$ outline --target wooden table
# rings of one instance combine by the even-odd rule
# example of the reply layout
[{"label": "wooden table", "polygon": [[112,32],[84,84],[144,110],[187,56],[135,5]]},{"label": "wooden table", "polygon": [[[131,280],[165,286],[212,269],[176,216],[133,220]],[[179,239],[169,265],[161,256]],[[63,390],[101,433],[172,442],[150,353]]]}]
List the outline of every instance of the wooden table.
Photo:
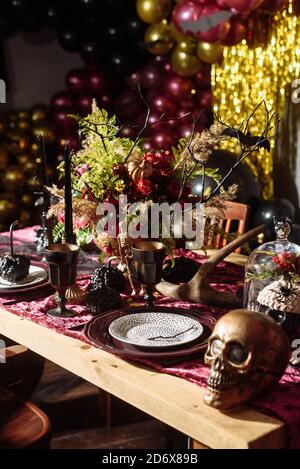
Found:
[{"label": "wooden table", "polygon": [[[228,448],[280,448],[285,446],[286,430],[284,424],[277,419],[267,416],[248,407],[243,407],[222,413],[203,404],[204,389],[197,386],[183,379],[133,365],[115,356],[73,338],[68,337],[10,313],[4,309],[0,307],[0,333],[97,386],[121,399],[196,440],[193,447]],[[238,264],[245,264],[245,257],[232,253],[227,259]]]}]

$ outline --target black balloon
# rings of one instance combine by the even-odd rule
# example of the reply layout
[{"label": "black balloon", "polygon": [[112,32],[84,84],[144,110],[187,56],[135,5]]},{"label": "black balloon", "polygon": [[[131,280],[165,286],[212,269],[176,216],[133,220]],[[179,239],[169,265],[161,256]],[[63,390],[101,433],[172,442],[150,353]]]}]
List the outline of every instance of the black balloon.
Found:
[{"label": "black balloon", "polygon": [[[195,195],[200,196],[202,195],[202,191],[203,183],[202,176],[198,176],[194,178],[193,178],[190,185],[192,194]],[[210,177],[206,177],[205,179],[203,192],[204,196],[208,195],[216,188],[217,184],[215,180]]]},{"label": "black balloon", "polygon": [[131,64],[129,59],[127,55],[125,53],[121,52],[116,52],[109,56],[108,62],[107,65],[107,71],[109,75],[110,73],[115,76],[124,75],[131,71],[130,70]]},{"label": "black balloon", "polygon": [[83,13],[91,13],[96,8],[97,4],[97,0],[77,0],[77,2]]},{"label": "black balloon", "polygon": [[56,30],[59,44],[66,50],[71,52],[78,51],[85,62],[101,64],[105,70],[115,76],[129,74],[134,63],[135,68],[144,64],[149,55],[144,49],[143,37],[146,26],[137,16],[135,1],[130,0],[7,0],[0,0],[0,39],[8,36],[16,26],[24,31],[36,31],[45,25]]},{"label": "black balloon", "polygon": [[59,43],[65,50],[70,51],[76,51],[79,47],[79,39],[78,35],[76,31],[70,28],[66,28],[65,30],[58,33],[58,41]]},{"label": "black balloon", "polygon": [[14,17],[19,18],[27,14],[30,4],[29,0],[11,0],[9,5],[10,11]]},{"label": "black balloon", "polygon": [[132,17],[134,18],[131,18],[126,22],[124,26],[126,31],[131,38],[136,39],[143,37],[145,29],[145,23],[144,23],[136,17]]},{"label": "black balloon", "polygon": [[7,37],[13,33],[14,28],[10,18],[5,16],[0,16],[0,38],[4,38]]},{"label": "black balloon", "polygon": [[50,27],[56,29],[60,28],[62,26],[63,22],[63,16],[61,11],[58,5],[54,4],[50,4],[46,6],[46,7],[44,15],[45,19],[45,24]]},{"label": "black balloon", "polygon": [[88,62],[86,63],[91,63],[100,62],[102,57],[101,56],[101,49],[99,44],[95,41],[89,41],[82,44],[80,49],[80,53],[84,61]]},{"label": "black balloon", "polygon": [[[244,164],[240,164],[230,177],[225,181],[224,186],[225,190],[234,183],[238,184],[237,202],[238,201],[242,203],[251,204],[254,199],[259,200],[260,196],[260,184],[255,178],[249,167]],[[215,150],[212,154],[208,165],[210,168],[219,169],[219,173],[223,176],[227,173],[236,161],[236,157],[234,153],[220,150]],[[211,184],[209,180],[207,184]]]},{"label": "black balloon", "polygon": [[124,41],[123,31],[122,31],[121,27],[117,25],[111,24],[106,27],[104,31],[105,39],[108,40],[111,45],[117,45]]},{"label": "black balloon", "polygon": [[292,228],[292,229],[291,233],[289,237],[289,241],[290,241],[296,244],[300,245],[300,225],[298,224],[294,224]]},{"label": "black balloon", "polygon": [[293,219],[295,215],[295,208],[291,202],[286,199],[278,198],[273,201],[266,201],[261,203],[257,209],[254,219],[255,224],[258,225],[271,222],[274,216],[287,216]]}]

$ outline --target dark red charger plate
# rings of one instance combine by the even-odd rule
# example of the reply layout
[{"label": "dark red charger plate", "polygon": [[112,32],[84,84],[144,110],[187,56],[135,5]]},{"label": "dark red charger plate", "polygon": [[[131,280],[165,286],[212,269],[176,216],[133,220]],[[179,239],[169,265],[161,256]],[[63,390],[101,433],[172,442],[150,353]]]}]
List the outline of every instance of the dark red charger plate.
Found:
[{"label": "dark red charger plate", "polygon": [[[189,356],[192,355],[203,354],[207,347],[207,340],[211,333],[215,323],[214,317],[205,316],[200,311],[194,310],[188,310],[183,308],[163,307],[152,307],[130,308],[114,310],[108,312],[103,315],[94,318],[86,324],[84,331],[84,335],[93,345],[106,351],[125,358],[135,358],[157,360]],[[158,312],[177,313],[197,320],[203,325],[203,334],[198,339],[194,341],[175,348],[171,347],[158,350],[140,348],[130,344],[124,343],[113,338],[109,333],[108,329],[112,321],[122,316],[130,314],[138,314],[142,312]]]}]

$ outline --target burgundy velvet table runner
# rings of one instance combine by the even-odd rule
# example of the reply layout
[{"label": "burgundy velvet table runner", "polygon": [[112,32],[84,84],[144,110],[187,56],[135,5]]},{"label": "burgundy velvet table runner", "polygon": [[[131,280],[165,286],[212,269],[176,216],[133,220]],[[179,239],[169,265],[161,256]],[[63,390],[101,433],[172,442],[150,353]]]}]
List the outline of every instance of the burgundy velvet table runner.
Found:
[{"label": "burgundy velvet table runner", "polygon": [[[300,370],[289,367],[276,388],[266,396],[250,404],[255,408],[278,418],[286,423],[289,431],[289,447],[294,448],[300,448]],[[81,331],[68,330],[73,326],[89,320],[92,317],[83,306],[73,306],[79,315],[74,318],[63,319],[47,317],[46,311],[54,306],[51,297],[51,293],[49,289],[37,290],[25,296],[0,296],[0,304],[16,299],[20,300],[17,304],[3,307],[12,313],[25,318],[63,334],[88,342]],[[208,373],[208,369],[203,362],[203,356],[195,360],[189,360],[169,366],[153,360],[145,360],[135,361],[135,365],[139,363],[161,372],[177,376],[192,382],[197,385],[205,387]],[[243,279],[243,267],[221,261],[212,279],[212,285],[222,291],[234,291]],[[155,304],[170,307],[177,307],[197,310],[202,314],[210,317],[212,323],[227,311],[223,309],[210,307],[200,304],[192,304],[159,297]],[[34,251],[35,247],[33,242],[36,226],[15,232],[16,250],[30,255],[32,259],[41,259]],[[83,253],[81,257],[78,270],[79,274],[78,284],[84,289],[88,286],[89,276],[97,264],[97,257]],[[175,254],[188,256],[200,263],[204,261],[204,256],[186,251],[180,250]],[[2,252],[7,249],[8,233],[1,233],[0,238],[0,248]],[[125,307],[128,299],[125,294],[123,298]]]}]

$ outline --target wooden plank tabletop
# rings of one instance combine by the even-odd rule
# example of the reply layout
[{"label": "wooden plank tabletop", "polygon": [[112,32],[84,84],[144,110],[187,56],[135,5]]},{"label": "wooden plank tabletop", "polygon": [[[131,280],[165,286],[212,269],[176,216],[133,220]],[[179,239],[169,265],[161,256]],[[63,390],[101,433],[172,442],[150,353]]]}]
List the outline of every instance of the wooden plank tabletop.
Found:
[{"label": "wooden plank tabletop", "polygon": [[[204,389],[183,379],[133,365],[113,355],[83,343],[76,339],[68,337],[10,313],[4,309],[0,307],[0,333],[21,344],[75,374],[171,426],[207,446],[211,448],[280,448],[285,445],[286,431],[284,424],[277,419],[267,416],[248,407],[241,407],[231,411],[223,412],[210,408],[203,403]],[[234,254],[229,260],[235,259],[236,263],[245,262],[244,256]]]}]

